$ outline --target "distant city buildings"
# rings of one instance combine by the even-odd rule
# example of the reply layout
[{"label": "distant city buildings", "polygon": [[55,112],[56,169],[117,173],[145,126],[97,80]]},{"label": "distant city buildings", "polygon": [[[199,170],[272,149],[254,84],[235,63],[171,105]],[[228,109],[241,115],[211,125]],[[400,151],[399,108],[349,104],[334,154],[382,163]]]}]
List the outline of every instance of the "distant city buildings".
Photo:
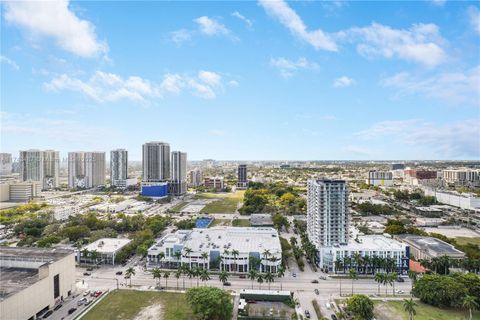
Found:
[{"label": "distant city buildings", "polygon": [[0,175],[10,175],[12,172],[12,164],[13,166],[12,158],[12,154],[8,153],[0,153]]},{"label": "distant city buildings", "polygon": [[310,242],[319,250],[323,247],[327,247],[340,244],[344,244],[348,242],[349,219],[348,200],[348,194],[346,182],[343,180],[319,179],[309,179],[307,183],[307,232]]},{"label": "distant city buildings", "polygon": [[170,166],[170,146],[168,143],[160,142],[149,142],[142,145],[142,155],[143,181],[148,182],[161,182],[170,180],[171,169]]},{"label": "distant city buildings", "polygon": [[128,179],[128,151],[124,149],[117,149],[110,152],[110,167],[111,185],[120,188],[125,188],[131,185],[136,184],[137,180],[136,178]]},{"label": "distant city buildings", "polygon": [[68,152],[68,184],[70,188],[93,188],[98,186],[105,185],[105,177],[106,165],[105,152],[80,152]]},{"label": "distant city buildings", "polygon": [[171,174],[170,189],[170,193],[175,196],[182,195],[186,193],[186,181],[187,157],[187,153],[178,151],[172,151],[171,156]]},{"label": "distant city buildings", "polygon": [[193,187],[197,187],[203,184],[203,176],[202,171],[197,168],[196,169],[189,171],[188,178],[189,176],[189,186]]},{"label": "distant city buildings", "polygon": [[23,181],[21,182],[12,182],[4,183],[0,184],[0,201],[5,202],[5,201],[20,202],[27,202],[39,197],[42,187],[40,182],[36,181]]},{"label": "distant city buildings", "polygon": [[393,176],[392,172],[388,171],[369,171],[368,174],[368,178],[366,179],[366,183],[370,185],[377,186],[383,186],[388,187],[393,186]]},{"label": "distant city buildings", "polygon": [[393,163],[391,166],[391,170],[404,170],[405,168],[405,164],[401,163]]},{"label": "distant city buildings", "polygon": [[238,166],[238,173],[237,188],[240,189],[245,189],[248,187],[247,170],[247,165],[243,164],[242,164]]},{"label": "distant city buildings", "polygon": [[24,151],[20,151],[19,163],[20,169],[20,181],[35,181],[40,182],[42,190],[53,189],[59,187],[59,170],[60,160],[58,151],[48,150],[44,151],[38,150],[28,150]]},{"label": "distant city buildings", "polygon": [[480,186],[480,170],[466,169],[449,169],[445,170],[442,170],[441,175],[443,179],[446,183],[450,185],[461,186],[471,186],[475,187]]}]

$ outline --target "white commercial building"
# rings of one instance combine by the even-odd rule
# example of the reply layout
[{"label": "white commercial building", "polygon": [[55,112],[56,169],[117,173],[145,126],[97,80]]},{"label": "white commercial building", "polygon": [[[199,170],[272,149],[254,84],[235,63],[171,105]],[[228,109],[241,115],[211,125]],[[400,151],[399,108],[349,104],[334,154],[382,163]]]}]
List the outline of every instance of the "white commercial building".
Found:
[{"label": "white commercial building", "polygon": [[53,189],[59,187],[59,172],[60,160],[58,151],[48,150],[44,151],[38,150],[28,150],[26,151],[20,151],[20,157],[19,161],[20,171],[20,177],[21,181],[36,181],[41,183],[41,189]]},{"label": "white commercial building", "polygon": [[148,182],[159,182],[166,181],[170,180],[170,146],[168,143],[160,142],[149,142],[142,145],[142,159],[143,177],[143,181]]},{"label": "white commercial building", "polygon": [[111,185],[117,187],[124,188],[127,186],[128,168],[128,151],[124,149],[117,149],[110,152],[110,175]]},{"label": "white commercial building", "polygon": [[282,252],[278,232],[273,228],[217,227],[205,229],[180,230],[172,234],[168,234],[162,238],[148,250],[147,263],[147,268],[161,267],[176,268],[181,264],[208,269],[216,269],[235,272],[246,273],[252,266],[262,272],[276,272],[281,264],[281,256]]},{"label": "white commercial building", "polygon": [[[351,239],[348,244],[339,245],[327,247],[322,247],[319,252],[320,262],[320,267],[335,272],[348,272],[349,269],[354,268],[360,273],[374,273],[382,268],[379,263],[375,267],[375,260],[388,259],[392,262],[391,270],[394,270],[400,274],[406,274],[409,267],[409,250],[407,245],[383,235],[358,235],[355,239]],[[358,263],[356,257],[363,257],[362,262]]]},{"label": "white commercial building", "polygon": [[85,246],[80,250],[76,250],[76,260],[80,263],[105,264],[115,264],[116,255],[118,254],[120,250],[131,242],[131,240],[123,238],[103,238],[96,241]]},{"label": "white commercial building", "polygon": [[8,184],[9,192],[9,200],[16,202],[27,202],[35,198],[40,196],[41,188],[41,183],[37,181],[24,181],[26,182],[10,183]]},{"label": "white commercial building", "polygon": [[319,179],[309,179],[307,183],[307,233],[310,241],[319,251],[321,247],[331,246],[338,244],[343,244],[348,242],[349,219],[348,200],[348,194],[346,182],[343,180]]},{"label": "white commercial building", "polygon": [[473,210],[480,209],[480,198],[472,194],[464,193],[460,193],[452,191],[438,191],[424,186],[423,190],[426,196],[431,196],[435,197],[438,202],[461,208],[462,209]]},{"label": "white commercial building", "polygon": [[75,261],[73,251],[62,249],[49,249],[6,247],[0,247],[0,319],[10,320],[17,319],[31,319],[40,318],[46,311],[51,310],[74,292],[75,288]]},{"label": "white commercial building", "polygon": [[92,188],[106,184],[105,183],[105,177],[106,165],[105,152],[68,152],[68,182],[70,188]]},{"label": "white commercial building", "polygon": [[182,195],[186,193],[187,184],[186,180],[187,158],[187,153],[178,151],[172,151],[171,156],[171,173],[170,190],[170,194],[177,196]]},{"label": "white commercial building", "polygon": [[388,171],[369,171],[368,174],[368,178],[366,179],[366,183],[370,185],[377,186],[384,186],[386,187],[393,186],[393,176],[392,172]]},{"label": "white commercial building", "polygon": [[441,174],[443,179],[446,183],[451,184],[465,186],[480,186],[480,170],[468,169],[448,169],[442,171]]}]

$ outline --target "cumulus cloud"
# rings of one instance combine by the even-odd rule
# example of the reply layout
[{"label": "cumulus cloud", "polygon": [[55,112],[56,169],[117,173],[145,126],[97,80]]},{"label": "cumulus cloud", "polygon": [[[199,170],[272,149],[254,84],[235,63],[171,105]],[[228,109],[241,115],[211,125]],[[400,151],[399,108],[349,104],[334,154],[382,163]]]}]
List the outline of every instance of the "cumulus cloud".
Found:
[{"label": "cumulus cloud", "polygon": [[93,57],[98,55],[107,53],[108,47],[106,43],[98,40],[95,30],[95,26],[89,21],[78,18],[73,11],[70,10],[68,0],[60,0],[56,1],[13,1],[5,2],[5,11],[4,16],[6,21],[12,24],[22,27],[33,35],[39,37],[46,37],[53,38],[58,46],[69,52],[82,57]]},{"label": "cumulus cloud", "polygon": [[369,26],[365,27],[356,27],[336,33],[336,38],[340,41],[349,41],[357,44],[357,50],[360,55],[369,58],[373,58],[379,56],[386,58],[397,58],[422,64],[428,67],[433,67],[442,63],[446,60],[447,56],[443,48],[446,41],[441,37],[438,26],[434,24],[413,24],[409,29],[396,29],[377,23],[373,23]]},{"label": "cumulus cloud", "polygon": [[319,68],[318,64],[314,62],[311,62],[304,57],[301,57],[295,61],[282,57],[276,58],[270,58],[270,66],[277,68],[280,72],[281,76],[285,78],[290,78],[296,71],[303,70],[314,70]]},{"label": "cumulus cloud", "polygon": [[181,30],[174,31],[170,33],[171,40],[176,44],[179,45],[183,44],[183,43],[191,40],[192,38],[192,32],[186,29],[179,29]]},{"label": "cumulus cloud", "polygon": [[336,88],[343,87],[348,87],[356,84],[356,81],[353,79],[346,76],[342,76],[334,80],[333,86]]},{"label": "cumulus cloud", "polygon": [[247,27],[251,29],[253,25],[253,22],[251,20],[247,18],[237,11],[234,11],[231,15],[241,20],[245,23]]},{"label": "cumulus cloud", "polygon": [[211,36],[222,35],[226,35],[230,34],[230,31],[225,26],[214,19],[206,16],[202,16],[193,20],[198,24],[198,25],[201,32],[206,35]]},{"label": "cumulus cloud", "polygon": [[0,61],[1,63],[5,63],[11,67],[16,70],[19,70],[19,67],[17,63],[11,59],[3,55],[0,55]]},{"label": "cumulus cloud", "polygon": [[222,77],[218,72],[200,70],[196,76],[185,75],[170,73],[165,74],[161,83],[155,83],[137,76],[131,76],[127,78],[123,78],[116,74],[99,71],[95,72],[90,78],[84,80],[65,74],[60,75],[55,77],[48,82],[44,84],[45,90],[54,92],[67,91],[71,91],[78,92],[97,102],[110,102],[125,99],[136,102],[146,102],[153,98],[161,98],[168,94],[180,94],[184,91],[188,91],[193,94],[202,98],[211,99],[216,98],[217,94],[223,90]]},{"label": "cumulus cloud", "polygon": [[475,32],[480,34],[480,10],[475,6],[469,6],[467,10],[469,20],[470,24],[474,30]]},{"label": "cumulus cloud", "polygon": [[307,30],[307,27],[299,15],[288,5],[286,1],[281,0],[277,1],[265,0],[260,0],[259,3],[269,15],[275,18],[291,32],[297,38],[311,45],[317,50],[337,51],[337,46],[334,40],[326,33],[320,29],[311,31]]},{"label": "cumulus cloud", "polygon": [[473,157],[480,158],[480,128],[478,125],[478,119],[470,119],[447,124],[439,124],[430,122],[426,122],[419,119],[408,119],[410,120],[390,121],[384,121],[376,123],[369,128],[358,132],[356,136],[363,139],[372,140],[376,139],[387,138],[397,143],[431,149],[434,153],[442,157],[446,155],[452,158]]},{"label": "cumulus cloud", "polygon": [[413,75],[407,72],[401,72],[385,79],[381,82],[383,86],[398,89],[394,97],[398,98],[409,95],[416,95],[423,96],[453,105],[457,105],[480,106],[480,94],[478,89],[480,88],[480,65],[463,72],[444,72],[438,73],[429,77],[421,77]]}]

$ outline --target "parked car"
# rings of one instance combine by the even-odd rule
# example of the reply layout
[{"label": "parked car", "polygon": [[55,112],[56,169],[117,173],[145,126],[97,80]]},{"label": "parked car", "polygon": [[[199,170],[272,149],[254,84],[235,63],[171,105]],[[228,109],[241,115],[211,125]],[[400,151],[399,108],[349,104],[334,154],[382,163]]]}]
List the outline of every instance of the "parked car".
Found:
[{"label": "parked car", "polygon": [[58,304],[58,305],[54,307],[54,309],[55,311],[59,310],[62,306],[62,304]]},{"label": "parked car", "polygon": [[85,303],[85,306],[89,305],[92,301],[91,298],[89,301],[88,299]]},{"label": "parked car", "polygon": [[70,315],[74,313],[77,309],[75,308],[71,308],[68,310],[68,314]]},{"label": "parked car", "polygon": [[84,272],[83,275],[85,276],[89,276],[92,274],[88,272]]},{"label": "parked car", "polygon": [[292,273],[292,276],[295,277],[296,277],[296,273]]},{"label": "parked car", "polygon": [[54,311],[50,310],[48,311],[44,314],[42,318],[45,319],[49,317],[53,312]]},{"label": "parked car", "polygon": [[337,320],[337,318],[335,314],[332,314],[331,317],[332,320]]},{"label": "parked car", "polygon": [[116,275],[122,275],[123,273],[123,271],[118,271],[117,270]]},{"label": "parked car", "polygon": [[85,270],[88,271],[93,271],[94,270],[93,267],[89,267]]},{"label": "parked car", "polygon": [[398,277],[397,280],[397,282],[405,282],[405,281],[402,277]]},{"label": "parked car", "polygon": [[246,302],[249,304],[256,304],[256,301],[254,300],[247,300]]},{"label": "parked car", "polygon": [[244,275],[240,275],[239,278],[244,279],[247,277]]},{"label": "parked car", "polygon": [[86,290],[83,294],[84,297],[88,296],[91,292],[90,290]]},{"label": "parked car", "polygon": [[312,280],[311,283],[318,284],[319,282],[319,281],[315,279],[316,280]]},{"label": "parked car", "polygon": [[99,297],[102,293],[102,291],[95,291],[94,296],[95,297]]},{"label": "parked car", "polygon": [[88,298],[84,298],[80,299],[77,303],[78,306],[80,306],[86,303],[87,299]]},{"label": "parked car", "polygon": [[319,291],[320,290],[316,289],[314,291],[316,295],[319,295]]},{"label": "parked car", "polygon": [[224,282],[223,285],[226,286],[231,286],[231,283],[229,282]]},{"label": "parked car", "polygon": [[305,317],[308,319],[310,319],[310,314],[308,310],[305,310]]}]

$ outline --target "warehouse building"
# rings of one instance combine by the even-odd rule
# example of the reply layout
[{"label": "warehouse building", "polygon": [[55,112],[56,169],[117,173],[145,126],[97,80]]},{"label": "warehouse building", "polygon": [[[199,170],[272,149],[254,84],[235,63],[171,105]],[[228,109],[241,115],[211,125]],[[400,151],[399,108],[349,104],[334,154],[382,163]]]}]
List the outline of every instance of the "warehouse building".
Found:
[{"label": "warehouse building", "polygon": [[411,234],[401,234],[396,236],[397,240],[398,239],[410,247],[410,251],[416,260],[424,259],[429,260],[436,257],[447,256],[454,259],[461,259],[465,257],[464,253],[458,250],[452,245],[445,242],[439,239],[431,237],[415,235]]},{"label": "warehouse building", "polygon": [[74,252],[70,250],[9,247],[0,247],[0,319],[34,319],[40,317],[60,303],[68,296],[73,294],[75,283],[75,263]]}]

